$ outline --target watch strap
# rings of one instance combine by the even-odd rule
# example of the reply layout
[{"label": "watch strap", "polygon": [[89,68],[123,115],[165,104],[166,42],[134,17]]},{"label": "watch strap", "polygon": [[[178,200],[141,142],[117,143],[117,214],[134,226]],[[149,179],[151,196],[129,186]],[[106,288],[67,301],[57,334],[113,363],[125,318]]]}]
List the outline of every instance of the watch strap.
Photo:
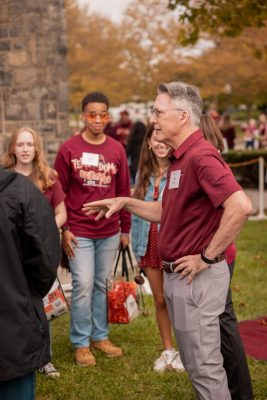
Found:
[{"label": "watch strap", "polygon": [[205,263],[210,264],[215,264],[224,259],[224,255],[220,255],[214,258],[215,259],[210,259],[205,256],[205,250],[204,248],[201,252],[201,258]]}]

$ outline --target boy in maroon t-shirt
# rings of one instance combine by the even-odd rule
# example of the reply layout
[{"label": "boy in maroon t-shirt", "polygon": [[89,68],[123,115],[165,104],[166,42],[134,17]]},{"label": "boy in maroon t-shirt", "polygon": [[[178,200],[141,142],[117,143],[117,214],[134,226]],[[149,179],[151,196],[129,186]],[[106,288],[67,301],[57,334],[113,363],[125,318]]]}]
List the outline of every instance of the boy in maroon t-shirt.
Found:
[{"label": "boy in maroon t-shirt", "polygon": [[87,95],[82,102],[82,115],[85,126],[81,133],[72,137],[63,144],[58,153],[55,164],[63,189],[66,194],[66,203],[68,219],[62,230],[62,238],[63,248],[69,259],[70,270],[72,274],[71,327],[70,335],[72,344],[75,350],[75,359],[77,364],[81,366],[94,366],[96,361],[89,347],[98,349],[112,357],[121,356],[123,351],[108,339],[106,284],[112,273],[113,260],[120,243],[125,247],[129,244],[130,214],[124,210],[116,214],[108,220],[95,221],[94,217],[88,218],[82,211],[82,205],[87,202],[111,197],[126,196],[130,195],[130,182],[126,154],[121,144],[104,134],[104,129],[109,119],[108,108],[110,103],[104,94],[98,92],[94,92]]}]

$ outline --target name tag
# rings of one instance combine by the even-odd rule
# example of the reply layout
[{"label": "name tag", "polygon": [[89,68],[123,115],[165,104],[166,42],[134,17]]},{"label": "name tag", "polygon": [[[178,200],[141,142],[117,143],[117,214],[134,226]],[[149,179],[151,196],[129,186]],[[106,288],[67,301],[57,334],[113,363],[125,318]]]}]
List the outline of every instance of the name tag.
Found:
[{"label": "name tag", "polygon": [[99,162],[99,154],[89,153],[83,152],[82,155],[82,164],[85,165],[98,166]]},{"label": "name tag", "polygon": [[180,180],[182,174],[180,169],[176,171],[172,171],[170,177],[169,185],[169,189],[174,189],[179,188]]}]

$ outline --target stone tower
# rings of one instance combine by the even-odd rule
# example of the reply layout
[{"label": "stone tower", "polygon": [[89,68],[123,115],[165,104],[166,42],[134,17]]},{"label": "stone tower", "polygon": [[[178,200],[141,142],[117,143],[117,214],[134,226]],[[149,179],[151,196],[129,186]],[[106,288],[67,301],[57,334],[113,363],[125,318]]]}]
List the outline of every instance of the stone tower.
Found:
[{"label": "stone tower", "polygon": [[68,132],[68,82],[66,58],[67,48],[64,15],[64,0],[0,0],[0,155],[3,152],[7,138],[15,130],[25,125],[30,126],[43,136],[45,150],[49,161],[52,162],[60,144]]}]

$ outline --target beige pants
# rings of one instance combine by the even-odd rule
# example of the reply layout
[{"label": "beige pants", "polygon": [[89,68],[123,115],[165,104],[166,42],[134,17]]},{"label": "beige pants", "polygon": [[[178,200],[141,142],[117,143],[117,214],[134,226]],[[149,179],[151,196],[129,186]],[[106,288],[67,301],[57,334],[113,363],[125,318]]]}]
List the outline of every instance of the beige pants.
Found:
[{"label": "beige pants", "polygon": [[187,277],[182,280],[178,279],[179,274],[175,273],[171,274],[164,273],[164,292],[170,318],[182,361],[188,373],[199,400],[231,400],[226,373],[223,367],[223,358],[220,351],[221,343],[220,337],[219,316],[225,309],[226,298],[230,280],[229,269],[226,261],[222,261],[197,274],[190,285],[187,282]]}]

